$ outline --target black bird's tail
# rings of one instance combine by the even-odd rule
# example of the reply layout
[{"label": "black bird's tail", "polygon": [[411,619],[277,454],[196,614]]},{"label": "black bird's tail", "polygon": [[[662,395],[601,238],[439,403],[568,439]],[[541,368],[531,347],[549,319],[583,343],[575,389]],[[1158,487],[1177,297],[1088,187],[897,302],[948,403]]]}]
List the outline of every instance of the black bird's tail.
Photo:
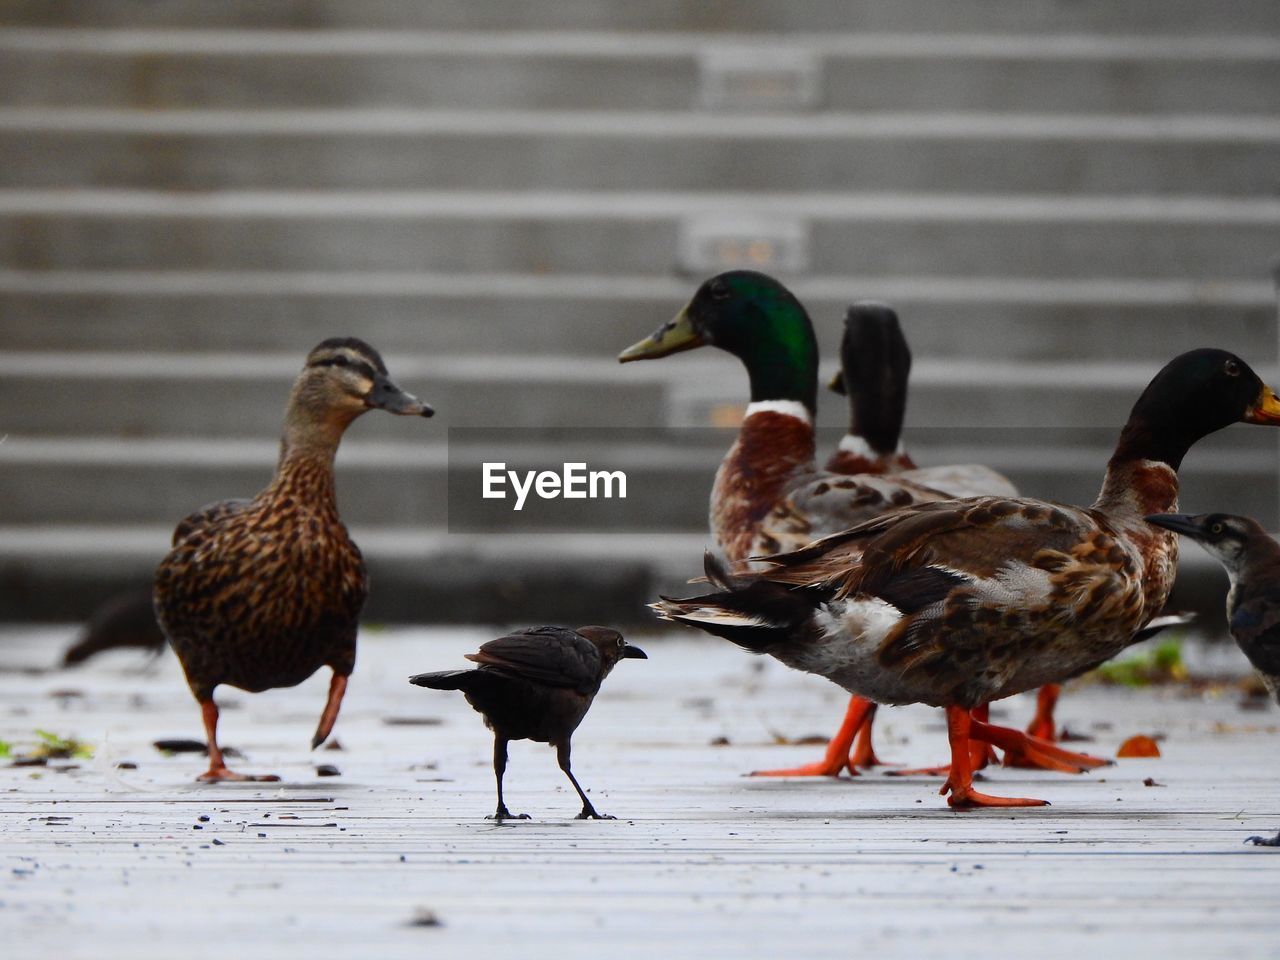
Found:
[{"label": "black bird's tail", "polygon": [[687,624],[728,640],[754,653],[763,654],[793,639],[797,631],[807,624],[819,598],[808,592],[753,575],[737,576],[730,573],[719,559],[708,552],[704,555],[705,578],[721,590],[717,592],[684,599],[663,598],[650,606],[663,619]]},{"label": "black bird's tail", "polygon": [[409,678],[410,683],[418,686],[444,690],[468,690],[471,686],[479,671],[470,669],[462,669],[419,674]]}]

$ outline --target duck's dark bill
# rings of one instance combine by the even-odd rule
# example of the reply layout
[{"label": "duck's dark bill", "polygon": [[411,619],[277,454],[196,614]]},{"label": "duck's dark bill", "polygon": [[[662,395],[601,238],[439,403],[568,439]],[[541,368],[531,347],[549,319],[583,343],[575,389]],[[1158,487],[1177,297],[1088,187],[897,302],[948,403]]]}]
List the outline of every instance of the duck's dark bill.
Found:
[{"label": "duck's dark bill", "polygon": [[622,658],[644,659],[648,659],[647,654],[640,648],[636,646],[628,644],[624,649]]},{"label": "duck's dark bill", "polygon": [[652,335],[624,350],[618,357],[619,362],[623,363],[636,360],[660,358],[675,353],[703,346],[705,342],[700,333],[695,330],[685,310],[681,310],[673,319],[662,326]]},{"label": "duck's dark bill", "polygon": [[843,370],[837,370],[827,385],[828,389],[840,395],[846,395],[846,389],[843,374]]},{"label": "duck's dark bill", "polygon": [[1255,404],[1246,412],[1244,419],[1248,423],[1276,425],[1280,423],[1280,399],[1272,388],[1264,386]]},{"label": "duck's dark bill", "polygon": [[384,410],[399,415],[430,417],[434,412],[433,408],[404,391],[386,377],[380,374],[375,379],[373,387],[365,399],[368,406]]}]

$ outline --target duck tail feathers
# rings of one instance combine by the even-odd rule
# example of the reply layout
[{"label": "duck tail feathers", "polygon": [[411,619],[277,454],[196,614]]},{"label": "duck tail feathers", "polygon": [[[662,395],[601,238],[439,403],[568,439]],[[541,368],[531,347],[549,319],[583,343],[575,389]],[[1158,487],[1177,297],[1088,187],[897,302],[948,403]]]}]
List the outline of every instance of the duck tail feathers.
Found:
[{"label": "duck tail feathers", "polygon": [[650,607],[663,619],[692,626],[728,640],[755,653],[766,653],[789,640],[808,623],[815,609],[815,598],[807,592],[749,575],[739,577],[730,573],[721,561],[708,553],[703,560],[707,578],[719,591],[682,599],[663,597]]}]

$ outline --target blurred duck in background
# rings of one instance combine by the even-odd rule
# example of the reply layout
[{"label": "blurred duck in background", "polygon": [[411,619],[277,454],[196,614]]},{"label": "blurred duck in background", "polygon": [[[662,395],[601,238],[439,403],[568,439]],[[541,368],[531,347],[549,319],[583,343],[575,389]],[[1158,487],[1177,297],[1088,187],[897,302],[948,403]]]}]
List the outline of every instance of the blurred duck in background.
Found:
[{"label": "blurred duck in background", "polygon": [[149,587],[124,592],[111,597],[95,609],[79,636],[64,652],[62,660],[63,668],[78,665],[104,651],[118,649],[142,649],[157,657],[165,650],[166,640],[156,620],[152,592]]}]

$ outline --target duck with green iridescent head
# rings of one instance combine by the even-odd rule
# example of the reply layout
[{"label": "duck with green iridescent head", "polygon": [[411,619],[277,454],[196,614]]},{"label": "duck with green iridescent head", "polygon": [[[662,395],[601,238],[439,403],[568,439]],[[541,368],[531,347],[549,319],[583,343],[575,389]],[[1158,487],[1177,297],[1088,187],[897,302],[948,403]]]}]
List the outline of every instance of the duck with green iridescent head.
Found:
[{"label": "duck with green iridescent head", "polygon": [[[810,317],[798,299],[779,281],[762,273],[741,270],[723,273],[702,283],[690,302],[668,323],[618,356],[621,362],[660,358],[704,346],[714,346],[739,358],[749,374],[750,397],[737,438],[718,468],[710,501],[710,527],[717,551],[735,568],[749,568],[753,557],[795,549],[895,508],[940,501],[948,495],[900,477],[867,474],[854,476],[819,469],[815,464],[814,422],[818,384],[818,348]],[[854,701],[841,730],[861,737],[858,751],[832,750],[822,762],[788,770],[760,771],[762,775],[838,775],[845,770],[855,774],[858,763],[874,761],[868,742],[874,705],[868,701]]]},{"label": "duck with green iridescent head", "polygon": [[736,440],[718,468],[710,501],[710,528],[718,550],[730,564],[746,564],[751,557],[793,549],[893,507],[942,499],[940,493],[910,482],[871,476],[850,477],[821,470],[815,465],[814,422],[818,384],[818,348],[811,321],[803,305],[782,283],[764,274],[746,270],[723,273],[704,282],[687,305],[655,333],[619,354],[620,362],[660,358],[703,346],[714,346],[739,358],[748,372],[751,396]]}]

